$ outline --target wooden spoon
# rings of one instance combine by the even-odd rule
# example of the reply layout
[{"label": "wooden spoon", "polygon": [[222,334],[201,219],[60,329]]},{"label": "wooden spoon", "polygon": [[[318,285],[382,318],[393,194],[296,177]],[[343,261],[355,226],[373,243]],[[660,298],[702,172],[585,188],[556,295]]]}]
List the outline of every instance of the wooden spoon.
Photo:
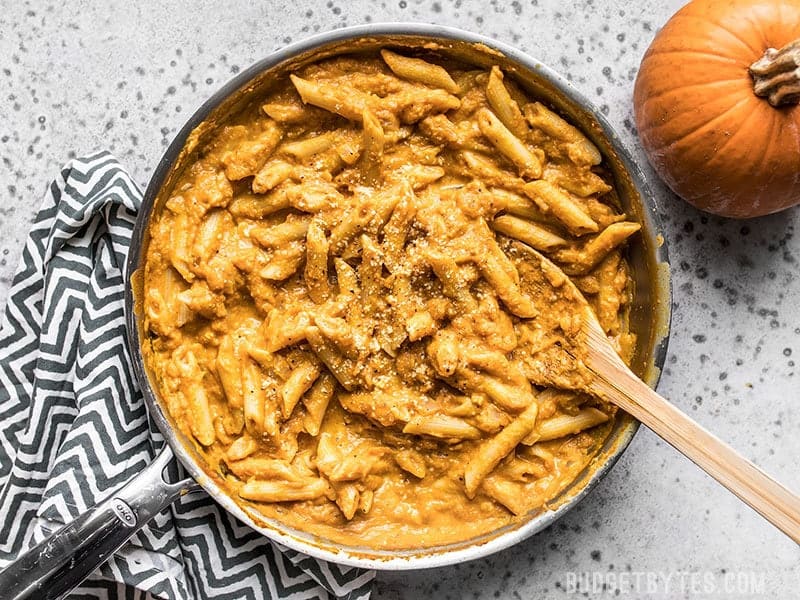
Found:
[{"label": "wooden spoon", "polygon": [[568,276],[540,253],[523,244],[514,242],[513,246],[539,259],[543,278],[535,283],[537,293],[546,291],[561,298],[567,298],[573,306],[578,305],[582,322],[578,335],[572,337],[563,349],[571,360],[560,361],[565,369],[574,369],[577,362],[588,370],[586,390],[618,406],[643,423],[797,543],[800,543],[800,498],[769,476],[722,441],[680,411],[649,387],[632,372],[619,356],[606,335],[590,305]]}]

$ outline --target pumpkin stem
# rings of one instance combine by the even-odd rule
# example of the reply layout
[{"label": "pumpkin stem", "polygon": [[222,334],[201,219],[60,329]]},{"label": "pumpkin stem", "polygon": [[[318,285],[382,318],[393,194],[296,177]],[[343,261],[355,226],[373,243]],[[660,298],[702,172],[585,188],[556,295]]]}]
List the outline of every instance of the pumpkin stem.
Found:
[{"label": "pumpkin stem", "polygon": [[757,96],[766,98],[772,106],[777,107],[788,104],[800,104],[800,38],[779,49],[768,48],[762,57],[749,67],[749,72],[754,82],[754,92]]}]

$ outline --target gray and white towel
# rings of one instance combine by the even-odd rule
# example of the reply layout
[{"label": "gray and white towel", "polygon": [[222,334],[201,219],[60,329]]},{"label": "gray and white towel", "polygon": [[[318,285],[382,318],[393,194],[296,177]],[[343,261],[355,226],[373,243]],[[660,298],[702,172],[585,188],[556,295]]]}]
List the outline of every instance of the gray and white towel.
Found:
[{"label": "gray and white towel", "polygon": [[[69,162],[48,188],[13,281],[0,333],[0,569],[51,532],[104,498],[139,471],[153,458],[164,441],[150,421],[136,382],[125,343],[124,306],[125,262],[141,193],[117,160],[105,151]],[[185,496],[146,526],[73,594],[78,598],[162,598],[170,600],[217,598],[368,599],[374,573],[319,561],[275,545],[228,514],[203,492]]]}]

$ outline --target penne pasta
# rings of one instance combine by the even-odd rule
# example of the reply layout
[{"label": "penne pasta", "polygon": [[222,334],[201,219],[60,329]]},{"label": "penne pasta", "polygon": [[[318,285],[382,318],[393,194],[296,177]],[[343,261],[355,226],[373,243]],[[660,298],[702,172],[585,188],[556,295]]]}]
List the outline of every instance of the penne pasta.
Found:
[{"label": "penne pasta", "polygon": [[203,387],[198,383],[187,390],[187,398],[192,416],[191,425],[192,432],[194,436],[199,442],[205,446],[211,446],[216,440],[216,434],[207,393]]},{"label": "penne pasta", "polygon": [[438,114],[427,117],[421,121],[419,127],[421,132],[435,142],[441,144],[446,144],[457,148],[476,149],[468,146],[454,123],[444,114]]},{"label": "penne pasta", "polygon": [[309,391],[303,396],[302,400],[307,413],[304,419],[304,427],[307,433],[313,436],[318,436],[328,406],[334,395],[336,387],[336,382],[333,376],[324,371],[316,380]]},{"label": "penne pasta", "polygon": [[383,263],[381,250],[367,235],[361,236],[362,258],[358,271],[361,287],[361,300],[362,306],[367,313],[373,312],[378,309],[382,301],[381,298],[383,289],[382,276]]},{"label": "penne pasta", "polygon": [[314,105],[353,121],[360,121],[363,113],[368,107],[363,94],[356,90],[344,87],[334,87],[321,84],[317,84],[290,74],[290,79],[304,103]]},{"label": "penne pasta", "polygon": [[341,254],[351,239],[361,233],[368,225],[373,214],[369,207],[369,203],[365,202],[358,208],[361,210],[353,210],[354,216],[348,219],[343,220],[331,229],[329,241],[331,251],[336,254]]},{"label": "penne pasta", "polygon": [[193,319],[194,315],[187,305],[178,299],[180,295],[186,288],[186,284],[179,274],[172,268],[166,268],[158,277],[151,279],[151,286],[147,293],[146,313],[148,327],[162,335],[168,337],[175,334],[175,329],[181,327]]},{"label": "penne pasta", "polygon": [[365,489],[364,491],[360,492],[360,496],[358,509],[361,513],[365,515],[370,512],[374,501],[374,492],[369,489]]},{"label": "penne pasta", "polygon": [[351,166],[356,164],[361,156],[363,149],[363,134],[360,138],[353,135],[342,136],[342,137],[335,146],[335,151],[341,161],[344,165]]},{"label": "penne pasta", "polygon": [[335,483],[361,480],[365,480],[372,470],[385,454],[386,449],[377,446],[372,442],[365,440],[353,446],[348,447],[337,444],[333,436],[327,431],[320,434],[316,452],[317,454],[316,463],[320,472],[330,481]]},{"label": "penne pasta", "polygon": [[315,363],[310,361],[296,367],[281,388],[282,406],[282,412],[284,419],[288,419],[291,415],[294,409],[304,394],[309,390],[320,374],[320,367]]},{"label": "penne pasta", "polygon": [[476,152],[468,151],[461,151],[460,156],[466,167],[461,174],[465,177],[476,177],[486,185],[501,188],[505,188],[516,191],[521,191],[526,181],[510,170],[499,167],[496,163],[485,156]]},{"label": "penne pasta", "polygon": [[192,253],[193,239],[192,231],[193,227],[191,223],[192,219],[188,214],[180,212],[174,216],[172,226],[169,233],[170,239],[169,245],[171,266],[181,275],[185,281],[190,282],[196,278],[192,268],[194,262]]},{"label": "penne pasta", "polygon": [[306,216],[295,218],[291,215],[284,223],[266,227],[254,227],[249,230],[249,236],[262,246],[269,248],[279,248],[305,238],[306,236],[311,218]]},{"label": "penne pasta", "polygon": [[465,490],[468,497],[473,498],[484,479],[490,474],[503,458],[512,452],[515,448],[535,427],[538,408],[537,402],[532,403],[514,420],[494,437],[482,443],[470,458],[465,468],[464,477]]},{"label": "penne pasta", "polygon": [[247,195],[239,196],[233,200],[228,208],[229,212],[235,217],[240,218],[260,219],[290,207],[290,202],[285,190],[275,190],[265,196]]},{"label": "penne pasta", "polygon": [[554,138],[568,143],[568,157],[577,165],[597,165],[602,161],[602,157],[596,147],[576,128],[539,102],[525,104],[524,110],[525,118],[532,127],[539,129]]},{"label": "penne pasta", "polygon": [[306,329],[306,337],[312,349],[321,362],[325,364],[329,370],[337,380],[346,390],[351,391],[355,389],[358,384],[357,375],[358,370],[355,362],[345,357],[336,347],[334,343],[322,335],[318,327],[310,327]]},{"label": "penne pasta", "polygon": [[256,518],[275,519],[300,532],[347,545],[391,551],[429,548],[484,537],[542,510],[586,468],[613,428],[614,408],[587,391],[591,375],[573,344],[586,318],[570,280],[587,298],[603,329],[625,361],[635,354],[636,340],[627,327],[635,290],[625,252],[640,226],[624,213],[612,170],[586,136],[515,83],[513,67],[469,65],[448,57],[450,50],[424,46],[407,52],[364,48],[352,53],[298,61],[251,100],[230,108],[193,147],[163,193],[170,195],[152,214],[143,272],[145,362],[170,417],[192,442],[218,483]]},{"label": "penne pasta", "polygon": [[226,458],[230,461],[239,461],[253,454],[258,448],[258,444],[253,438],[248,435],[243,435],[232,442],[226,452]]},{"label": "penne pasta", "polygon": [[361,167],[363,180],[368,185],[374,185],[380,178],[385,141],[383,128],[377,118],[368,110],[362,114],[363,136],[363,142],[362,140],[363,151],[361,158],[362,163]]},{"label": "penne pasta", "polygon": [[443,439],[461,440],[474,439],[479,439],[481,435],[480,431],[463,420],[446,415],[431,415],[429,416],[421,416],[412,418],[403,428],[403,433],[418,435],[425,435]]},{"label": "penne pasta", "polygon": [[477,117],[478,124],[483,134],[497,149],[503,155],[517,167],[521,176],[533,179],[539,179],[543,172],[542,163],[538,156],[528,149],[522,141],[518,138],[488,109],[483,109],[478,112]]},{"label": "penne pasta", "polygon": [[551,418],[542,422],[537,426],[538,440],[542,442],[560,438],[580,432],[586,429],[592,428],[609,420],[608,415],[597,409],[592,407],[581,409],[576,415],[563,415]]},{"label": "penne pasta", "polygon": [[315,303],[320,304],[326,301],[332,294],[328,278],[329,244],[324,229],[318,221],[313,221],[309,224],[306,236],[306,261],[304,271],[304,278],[308,288],[308,294]]},{"label": "penne pasta", "polygon": [[223,210],[212,210],[207,213],[202,223],[194,240],[192,255],[198,259],[202,263],[208,263],[214,256],[220,248],[224,232],[230,230],[233,224],[228,212]]},{"label": "penne pasta", "polygon": [[439,180],[445,175],[445,171],[441,167],[428,165],[413,165],[411,166],[405,166],[392,173],[390,177],[393,182],[408,182],[414,191],[418,191]]},{"label": "penne pasta", "polygon": [[552,183],[577,196],[584,198],[608,193],[613,189],[602,177],[589,170],[575,167],[571,165],[563,164],[557,165],[549,165],[544,174],[544,178]]},{"label": "penne pasta", "polygon": [[343,515],[348,521],[353,519],[360,503],[360,493],[356,485],[352,484],[342,484],[337,491],[335,502],[342,512]]},{"label": "penne pasta", "polygon": [[625,221],[611,224],[598,234],[586,242],[582,247],[572,248],[567,248],[557,251],[553,255],[556,260],[565,264],[564,271],[571,275],[583,275],[587,273],[603,260],[609,253],[622,244],[626,242],[629,237],[639,231],[641,227],[638,223],[629,222]]},{"label": "penne pasta", "polygon": [[415,204],[416,198],[411,186],[403,186],[398,190],[400,198],[393,208],[387,223],[383,228],[383,239],[381,245],[382,253],[385,258],[386,266],[391,270],[398,266],[396,257],[400,257],[408,235],[408,228],[415,215]]},{"label": "penne pasta", "polygon": [[328,181],[321,180],[316,182],[309,182],[288,186],[285,190],[288,200],[290,206],[302,212],[315,213],[332,209],[342,205],[344,201],[342,194]]},{"label": "penne pasta", "polygon": [[533,201],[526,197],[516,193],[500,188],[491,188],[489,191],[499,211],[504,211],[510,214],[538,222],[548,222],[547,216],[538,207]]},{"label": "penne pasta", "polygon": [[[291,164],[280,160],[275,160],[267,163],[256,173],[251,184],[251,188],[254,193],[260,194],[264,194],[272,190],[281,183],[286,180],[292,175],[294,168]],[[261,217],[266,215],[257,215]],[[288,204],[284,208],[288,207]]]},{"label": "penne pasta", "polygon": [[311,137],[286,143],[280,147],[279,152],[302,160],[319,154],[331,148],[337,139],[334,133],[326,133],[315,137]]},{"label": "penne pasta", "polygon": [[463,368],[456,371],[454,382],[457,387],[467,393],[479,393],[484,394],[498,406],[508,411],[516,411],[530,403],[532,398],[530,384],[520,386],[508,383],[495,376],[486,375],[471,369]]},{"label": "penne pasta", "polygon": [[308,120],[314,116],[313,110],[296,100],[288,102],[284,101],[278,102],[269,102],[262,105],[261,110],[276,122],[287,124],[297,124]]},{"label": "penne pasta", "polygon": [[436,321],[428,311],[421,311],[413,314],[405,323],[405,327],[409,340],[413,342],[435,334],[438,329],[438,325]]},{"label": "penne pasta", "polygon": [[300,267],[305,257],[305,251],[302,244],[296,243],[280,248],[274,251],[266,266],[258,272],[259,276],[267,280],[280,281],[287,279],[296,273]]},{"label": "penne pasta", "polygon": [[325,495],[328,488],[327,484],[321,479],[310,479],[289,482],[279,481],[270,481],[250,480],[239,489],[239,496],[244,499],[259,502],[292,502],[315,499]]},{"label": "penne pasta", "polygon": [[259,171],[270,156],[278,146],[282,138],[282,129],[273,121],[269,119],[253,139],[247,139],[237,144],[235,149],[224,152],[221,158],[227,180],[236,181],[255,175]]},{"label": "penne pasta", "polygon": [[241,370],[243,357],[241,347],[245,339],[234,334],[225,336],[220,343],[215,363],[217,375],[222,385],[227,402],[233,408],[241,408],[243,404],[243,394]]},{"label": "penne pasta", "polygon": [[[243,362],[241,376],[243,395],[243,409],[246,429],[251,436],[255,438],[260,437],[266,423],[265,414],[267,399],[265,390],[263,386],[264,382],[261,377],[257,366],[252,360],[246,359]],[[270,435],[275,435],[277,431],[277,422],[271,431],[266,431]]]},{"label": "penne pasta", "polygon": [[402,78],[434,87],[438,87],[454,94],[459,93],[459,87],[444,68],[420,59],[405,57],[385,49],[380,51],[383,59],[395,75]]},{"label": "penne pasta", "polygon": [[359,354],[359,345],[355,329],[342,317],[333,317],[322,314],[317,314],[314,318],[314,322],[320,333],[337,348],[337,350],[350,359],[357,359]]},{"label": "penne pasta", "polygon": [[459,266],[452,257],[443,254],[435,251],[431,251],[425,254],[425,259],[442,286],[442,292],[444,296],[455,301],[465,310],[470,312],[475,309],[477,303],[474,297],[468,293],[466,279],[464,276],[464,269]]},{"label": "penne pasta", "polygon": [[177,367],[184,379],[184,383],[181,387],[181,391],[186,403],[190,417],[189,426],[192,436],[204,446],[211,446],[216,440],[216,432],[208,394],[202,383],[204,372],[197,359],[194,348],[185,346],[177,349],[175,355],[178,360]]},{"label": "penne pasta", "polygon": [[539,314],[535,304],[527,295],[523,294],[517,282],[519,276],[513,277],[509,270],[509,266],[516,274],[516,269],[507,259],[499,257],[496,252],[490,252],[481,257],[479,264],[482,275],[493,288],[499,297],[512,313],[522,318],[532,318]]},{"label": "penne pasta", "polygon": [[572,198],[547,181],[534,181],[524,185],[524,192],[539,205],[543,211],[552,213],[554,217],[558,219],[571,234],[578,236],[598,231],[598,225]]},{"label": "penne pasta", "polygon": [[304,340],[306,328],[310,325],[310,318],[305,311],[300,311],[294,314],[288,314],[277,309],[272,309],[265,322],[265,339],[267,351],[274,353],[281,349],[298,343]]},{"label": "penne pasta", "polygon": [[545,252],[567,245],[567,241],[547,229],[533,222],[509,215],[503,215],[494,219],[491,225],[494,230],[502,234],[516,239],[527,244],[536,249]]},{"label": "penne pasta", "polygon": [[427,468],[424,456],[420,453],[411,449],[398,451],[394,456],[395,460],[400,468],[422,480],[427,474]]},{"label": "penne pasta", "polygon": [[334,262],[339,291],[339,295],[349,298],[356,298],[360,293],[360,284],[355,270],[344,260],[337,258]]},{"label": "penne pasta", "polygon": [[499,119],[512,134],[521,139],[525,139],[529,129],[524,117],[517,103],[510,95],[503,82],[503,73],[497,66],[493,66],[489,74],[486,86],[486,95],[489,105]]},{"label": "penne pasta", "polygon": [[621,259],[619,251],[614,250],[605,257],[596,268],[594,272],[598,278],[600,290],[594,299],[595,303],[595,311],[602,327],[610,335],[615,335],[619,332],[620,326],[619,310],[622,305],[626,300],[626,289],[629,279],[626,265]]}]

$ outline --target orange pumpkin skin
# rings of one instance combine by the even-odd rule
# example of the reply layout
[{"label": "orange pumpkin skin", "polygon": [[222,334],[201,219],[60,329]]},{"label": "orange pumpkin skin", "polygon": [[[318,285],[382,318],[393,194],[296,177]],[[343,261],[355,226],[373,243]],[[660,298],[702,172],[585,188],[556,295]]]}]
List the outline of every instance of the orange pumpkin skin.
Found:
[{"label": "orange pumpkin skin", "polygon": [[800,0],[694,0],[677,12],[657,35],[643,59],[634,90],[635,119],[643,146],[653,167],[674,192],[698,208],[721,216],[745,218],[770,214],[800,203],[800,107],[794,105],[775,109],[766,100],[755,95],[748,67],[762,56],[767,48],[780,48],[800,37]]}]

